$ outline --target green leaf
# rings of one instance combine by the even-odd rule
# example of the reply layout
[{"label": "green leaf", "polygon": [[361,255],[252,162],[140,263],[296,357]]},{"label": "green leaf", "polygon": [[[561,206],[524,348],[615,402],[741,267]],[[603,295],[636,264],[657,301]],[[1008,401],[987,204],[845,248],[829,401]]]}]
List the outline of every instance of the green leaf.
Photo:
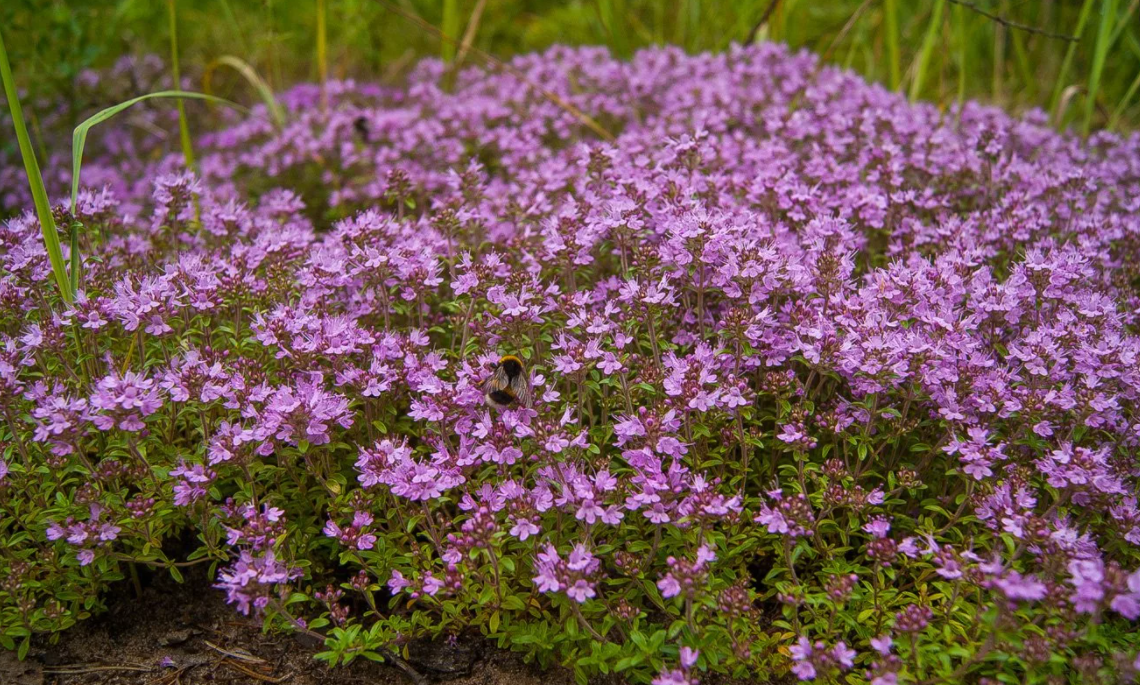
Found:
[{"label": "green leaf", "polygon": [[23,117],[15,83],[8,59],[2,36],[0,34],[0,80],[2,80],[27,178],[40,224],[45,246],[56,282],[60,290],[61,296],[66,303],[71,303],[74,299],[62,254],[57,227],[52,214],[50,202]]},{"label": "green leaf", "polygon": [[911,101],[917,100],[921,94],[927,70],[932,58],[939,33],[942,29],[942,17],[946,0],[936,0],[934,6],[931,18],[918,55],[913,66],[914,75],[909,92],[909,97]]},{"label": "green leaf", "polygon": [[79,247],[79,237],[82,226],[80,222],[72,220],[70,227],[70,258],[71,262],[70,273],[70,287],[73,295],[77,294],[79,289],[81,265],[82,265]]},{"label": "green leaf", "polygon": [[73,215],[75,211],[79,186],[83,152],[88,133],[94,126],[107,120],[136,104],[146,100],[160,98],[199,99],[219,103],[248,114],[248,109],[234,102],[214,96],[190,91],[168,90],[143,95],[107,108],[86,119],[75,128],[73,134],[71,208]]}]

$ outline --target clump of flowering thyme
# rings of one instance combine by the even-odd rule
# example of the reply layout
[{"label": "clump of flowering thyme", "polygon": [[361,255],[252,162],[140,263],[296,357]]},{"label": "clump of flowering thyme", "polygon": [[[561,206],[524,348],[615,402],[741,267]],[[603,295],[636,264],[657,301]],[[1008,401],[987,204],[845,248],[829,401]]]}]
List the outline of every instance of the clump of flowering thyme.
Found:
[{"label": "clump of flowering thyme", "polygon": [[[771,44],[691,57],[674,48],[642,51],[623,64],[601,50],[560,48],[514,60],[514,67],[615,134],[602,141],[576,115],[511,74],[465,69],[445,92],[441,63],[424,61],[403,88],[332,82],[325,108],[315,85],[282,94],[288,120],[277,130],[263,111],[200,139],[198,176],[129,130],[107,130],[74,214],[83,225],[84,282],[72,306],[54,297],[39,227],[27,206],[0,227],[0,644],[12,648],[81,619],[130,562],[170,571],[217,563],[216,584],[238,610],[327,636],[325,661],[379,658],[406,639],[478,632],[543,663],[571,666],[580,680],[614,671],[636,683],[692,684],[709,674],[887,685],[1012,678],[1029,683],[1135,672],[1140,645],[1140,336],[1140,137],[1058,135],[1038,113],[1019,119],[972,103],[943,113]],[[502,353],[524,358],[534,387],[534,407],[491,412],[481,388]],[[21,200],[14,177],[0,173],[0,198]]]}]

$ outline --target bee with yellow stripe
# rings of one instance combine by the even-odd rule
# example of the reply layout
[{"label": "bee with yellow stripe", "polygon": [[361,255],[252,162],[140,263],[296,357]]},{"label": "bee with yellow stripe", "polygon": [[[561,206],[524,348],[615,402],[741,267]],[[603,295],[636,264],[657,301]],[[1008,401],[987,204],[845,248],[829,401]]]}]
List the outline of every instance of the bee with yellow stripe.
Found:
[{"label": "bee with yellow stripe", "polygon": [[512,355],[504,355],[492,367],[492,375],[485,383],[484,387],[487,404],[498,409],[516,409],[520,407],[531,407],[533,399],[529,375],[523,362],[519,357]]}]

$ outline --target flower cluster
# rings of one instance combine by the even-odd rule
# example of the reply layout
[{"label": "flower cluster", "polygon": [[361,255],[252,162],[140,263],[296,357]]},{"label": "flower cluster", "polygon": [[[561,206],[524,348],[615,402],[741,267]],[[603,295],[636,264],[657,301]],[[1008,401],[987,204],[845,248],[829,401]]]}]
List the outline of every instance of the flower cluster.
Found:
[{"label": "flower cluster", "polygon": [[[239,610],[329,638],[321,658],[338,663],[416,638],[477,631],[542,663],[666,685],[766,674],[830,683],[1047,682],[1137,660],[1140,611],[1140,261],[1140,136],[1057,134],[1038,112],[1019,118],[971,102],[943,113],[772,44],[690,57],[674,47],[641,51],[625,64],[601,50],[560,48],[515,59],[512,70],[448,69],[425,60],[401,88],[340,81],[280,93],[286,121],[276,124],[262,106],[197,138],[195,173],[153,135],[163,118],[94,135],[75,214],[59,205],[60,226],[81,223],[82,281],[73,303],[56,297],[40,228],[7,158],[0,159],[0,205],[16,212],[0,226],[0,644],[71,626],[130,562],[167,570],[220,568],[213,580]],[[484,388],[502,354],[522,359],[534,402],[500,409],[485,402]],[[66,155],[44,163],[51,190],[66,189]]]}]

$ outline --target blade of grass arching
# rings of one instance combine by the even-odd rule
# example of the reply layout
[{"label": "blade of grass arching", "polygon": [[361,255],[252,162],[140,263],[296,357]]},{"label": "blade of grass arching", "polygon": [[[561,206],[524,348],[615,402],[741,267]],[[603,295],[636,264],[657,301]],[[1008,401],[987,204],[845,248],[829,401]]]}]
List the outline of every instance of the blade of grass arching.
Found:
[{"label": "blade of grass arching", "polygon": [[1063,121],[1068,110],[1070,104],[1077,95],[1081,92],[1081,87],[1075,84],[1066,88],[1063,92],[1058,105],[1058,121]]},{"label": "blade of grass arching", "polygon": [[1062,93],[1066,88],[1067,77],[1079,43],[1079,39],[1083,35],[1091,10],[1094,0],[1084,0],[1081,7],[1076,27],[1073,34],[1078,40],[1070,42],[1061,65],[1060,70],[1055,79],[1054,89],[1049,104],[1049,111],[1053,118],[1054,125],[1058,126],[1062,123],[1059,118],[1059,110]]},{"label": "blade of grass arching", "polygon": [[1117,0],[1103,0],[1101,10],[1101,18],[1098,30],[1086,96],[1083,131],[1086,136],[1090,131],[1101,79],[1104,66],[1111,43],[1110,39],[1112,35],[1117,11]]},{"label": "blade of grass arching", "polygon": [[189,91],[170,90],[146,94],[123,102],[98,112],[79,124],[73,131],[71,207],[73,213],[75,212],[81,172],[83,152],[88,133],[94,126],[107,120],[134,105],[145,100],[160,98],[198,99],[225,105],[246,113],[248,109],[232,101],[206,94]]},{"label": "blade of grass arching", "polygon": [[886,0],[884,4],[884,25],[889,71],[889,78],[888,82],[891,90],[897,90],[900,84],[901,76],[901,68],[899,48],[898,0]]},{"label": "blade of grass arching", "polygon": [[67,303],[73,302],[72,292],[63,257],[56,224],[53,217],[49,200],[35,155],[31,140],[23,117],[16,87],[1,33],[0,35],[0,77],[2,81],[26,174],[52,270],[63,300]]},{"label": "blade of grass arching", "polygon": [[1113,112],[1106,127],[1111,130],[1116,130],[1123,115],[1132,99],[1140,88],[1140,74],[1138,74]]},{"label": "blade of grass arching", "polygon": [[285,124],[285,114],[283,109],[268,85],[247,62],[235,56],[226,55],[209,62],[203,74],[203,90],[205,94],[212,95],[212,78],[215,71],[222,66],[230,67],[239,73],[254,89],[266,107],[275,126],[279,129]]},{"label": "blade of grass arching", "polygon": [[[443,0],[443,14],[440,29],[444,35],[453,38],[458,38],[460,18],[458,4],[458,0]],[[455,58],[456,52],[455,44],[449,41],[441,41],[441,57],[446,64],[451,64]]]},{"label": "blade of grass arching", "polygon": [[322,110],[328,110],[328,96],[327,89],[328,71],[327,48],[326,0],[316,0],[316,48],[321,104]]},{"label": "blade of grass arching", "polygon": [[916,59],[913,79],[909,93],[910,100],[914,101],[920,96],[938,34],[942,26],[942,17],[946,0],[936,0],[930,21],[920,49],[920,53]]},{"label": "blade of grass arching", "polygon": [[[180,68],[177,39],[177,23],[176,0],[168,0],[167,4],[168,8],[171,54],[171,65],[173,77],[174,89],[181,89]],[[194,157],[191,137],[183,103],[180,99],[176,104],[179,117],[179,129],[181,146],[185,163],[187,169],[194,169]]]}]

